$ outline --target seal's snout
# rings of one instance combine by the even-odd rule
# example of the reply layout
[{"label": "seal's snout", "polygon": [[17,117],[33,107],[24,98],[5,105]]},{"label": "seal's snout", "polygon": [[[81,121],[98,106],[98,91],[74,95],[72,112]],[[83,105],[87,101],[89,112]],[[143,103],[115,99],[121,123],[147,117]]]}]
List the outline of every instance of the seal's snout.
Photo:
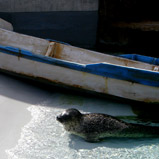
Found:
[{"label": "seal's snout", "polygon": [[56,119],[57,121],[62,122],[63,120],[62,119],[62,115],[61,114],[57,116]]},{"label": "seal's snout", "polygon": [[70,115],[65,112],[63,112],[63,113],[59,115],[56,117],[57,121],[60,121],[58,122],[62,123],[66,122],[70,120]]}]

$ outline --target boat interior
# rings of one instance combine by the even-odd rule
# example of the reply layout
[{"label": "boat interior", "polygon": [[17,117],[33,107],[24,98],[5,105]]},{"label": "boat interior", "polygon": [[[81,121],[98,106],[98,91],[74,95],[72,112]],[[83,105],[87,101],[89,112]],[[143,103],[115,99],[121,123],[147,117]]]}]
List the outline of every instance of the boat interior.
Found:
[{"label": "boat interior", "polygon": [[90,64],[103,63],[107,63],[117,65],[142,69],[153,71],[159,71],[159,66],[141,62],[124,58],[101,53],[84,49],[56,42],[49,41],[44,39],[38,38],[31,36],[26,35],[17,33],[12,31],[9,31],[4,29],[0,29],[0,45],[5,46],[9,46],[29,51],[33,53],[42,55],[67,61],[82,64]]}]

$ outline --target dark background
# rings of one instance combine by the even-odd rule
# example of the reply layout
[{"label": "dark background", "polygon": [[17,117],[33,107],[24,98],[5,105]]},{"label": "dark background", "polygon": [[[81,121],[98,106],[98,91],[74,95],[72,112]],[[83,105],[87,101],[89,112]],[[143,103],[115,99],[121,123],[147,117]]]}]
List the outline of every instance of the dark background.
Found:
[{"label": "dark background", "polygon": [[0,12],[0,17],[12,23],[14,31],[43,38],[48,39],[52,39],[65,42],[80,47],[106,53],[115,54],[134,53],[157,57],[159,57],[159,12],[158,5],[157,1],[151,0],[152,1],[136,0],[99,0],[99,11],[64,11],[42,12],[8,13]]},{"label": "dark background", "polygon": [[98,32],[98,49],[102,51],[109,50],[113,52],[135,53],[142,54],[159,57],[159,14],[158,1],[150,0],[145,1],[143,0],[99,0],[99,20],[98,27],[99,25]]}]

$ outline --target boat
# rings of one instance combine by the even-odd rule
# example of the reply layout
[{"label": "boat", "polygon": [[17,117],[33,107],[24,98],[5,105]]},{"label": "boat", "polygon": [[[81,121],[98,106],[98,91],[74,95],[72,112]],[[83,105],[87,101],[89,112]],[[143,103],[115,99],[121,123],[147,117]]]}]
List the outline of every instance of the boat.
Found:
[{"label": "boat", "polygon": [[12,24],[0,18],[0,28],[3,28],[4,29],[13,31],[13,27]]},{"label": "boat", "polygon": [[68,44],[58,42],[51,40],[43,39],[31,36],[18,33],[4,29],[0,29],[0,70],[4,72],[14,73],[14,74],[34,79],[38,81],[42,81],[51,84],[57,84],[61,86],[65,86],[71,88],[103,94],[105,96],[111,96],[129,100],[134,101],[148,103],[159,103],[159,63],[157,58],[152,58],[140,55],[131,55],[116,56],[97,52],[72,46]]}]

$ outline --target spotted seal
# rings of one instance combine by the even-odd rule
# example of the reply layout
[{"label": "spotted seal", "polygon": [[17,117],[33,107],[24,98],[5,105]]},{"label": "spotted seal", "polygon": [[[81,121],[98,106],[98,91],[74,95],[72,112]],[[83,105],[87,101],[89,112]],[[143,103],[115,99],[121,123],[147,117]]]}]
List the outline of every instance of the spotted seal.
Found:
[{"label": "spotted seal", "polygon": [[129,138],[150,137],[159,137],[159,127],[146,126],[138,124],[127,123],[112,116],[104,114],[96,113],[83,114],[81,113],[76,109],[68,109],[61,114],[57,116],[57,120],[61,123],[62,123],[66,131],[84,138],[86,140],[91,142],[95,142],[99,141],[104,138],[111,137],[125,137]]}]

